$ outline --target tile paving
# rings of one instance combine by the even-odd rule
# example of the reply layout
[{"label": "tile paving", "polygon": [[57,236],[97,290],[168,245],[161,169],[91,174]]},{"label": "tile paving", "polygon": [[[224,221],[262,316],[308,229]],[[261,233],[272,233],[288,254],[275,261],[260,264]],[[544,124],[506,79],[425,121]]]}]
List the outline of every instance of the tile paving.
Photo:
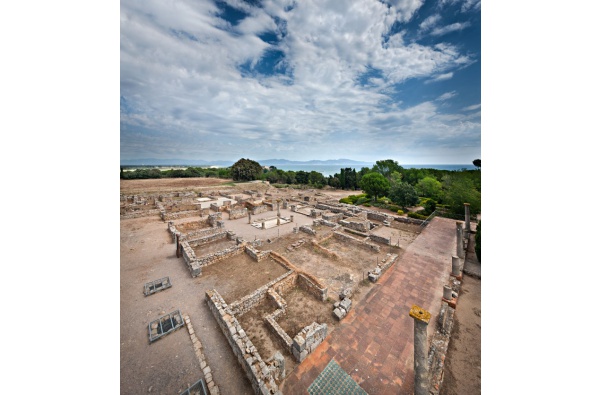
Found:
[{"label": "tile paving", "polygon": [[280,387],[285,395],[312,393],[309,389],[322,372],[327,371],[328,364],[333,360],[368,394],[412,394],[414,389],[413,364],[413,320],[409,315],[410,308],[415,304],[429,311],[433,317],[427,330],[430,335],[434,332],[434,319],[439,313],[443,288],[451,271],[451,256],[456,252],[456,220],[435,217],[430,223],[406,250],[402,258],[382,276],[361,304],[350,311],[338,328],[325,339],[285,380]]}]

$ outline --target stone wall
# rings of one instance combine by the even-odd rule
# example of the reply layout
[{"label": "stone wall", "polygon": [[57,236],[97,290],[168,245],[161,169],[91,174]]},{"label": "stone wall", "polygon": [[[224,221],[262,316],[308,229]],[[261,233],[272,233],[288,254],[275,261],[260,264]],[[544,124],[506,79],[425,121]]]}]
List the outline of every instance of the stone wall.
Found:
[{"label": "stone wall", "polygon": [[298,362],[302,362],[306,357],[309,354],[324,340],[327,335],[327,324],[319,324],[314,322],[302,330],[294,337],[292,347],[292,353]]},{"label": "stone wall", "polygon": [[158,209],[152,209],[150,210],[138,210],[129,212],[125,211],[124,213],[120,215],[120,219],[127,219],[144,217],[151,216],[160,215],[161,211]]},{"label": "stone wall", "polygon": [[257,250],[252,247],[253,246],[247,245],[245,247],[245,252],[252,258],[258,262],[260,262],[265,259],[269,257],[270,253],[270,251],[269,250],[263,251]]},{"label": "stone wall", "polygon": [[316,231],[309,226],[308,225],[304,225],[300,227],[299,230],[308,234],[311,235],[315,236],[316,235]]},{"label": "stone wall", "polygon": [[328,288],[325,287],[319,283],[317,279],[311,278],[307,273],[299,273],[298,275],[297,284],[299,287],[305,290],[319,300],[324,301],[327,299]]},{"label": "stone wall", "polygon": [[230,307],[232,311],[236,316],[240,316],[244,314],[253,308],[265,299],[267,293],[269,289],[279,282],[290,276],[294,274],[294,272],[290,270],[276,279],[261,287],[249,294],[238,300],[231,303]]},{"label": "stone wall", "polygon": [[242,328],[231,309],[225,302],[216,290],[208,290],[205,297],[208,306],[231,347],[233,352],[249,380],[256,394],[273,394],[282,395],[278,387],[268,366],[261,357],[258,351]]},{"label": "stone wall", "polygon": [[391,219],[388,215],[377,212],[370,211],[368,212],[367,213],[367,218],[382,222],[387,221],[388,221]]},{"label": "stone wall", "polygon": [[223,230],[218,228],[214,228],[210,227],[212,228],[206,228],[197,230],[184,234],[184,239],[189,240],[199,239],[205,236],[216,234],[222,232],[223,232]]},{"label": "stone wall", "polygon": [[370,224],[372,224],[368,221],[352,221],[340,220],[339,222],[341,225],[350,229],[356,230],[360,232],[369,232],[371,228],[370,229]]},{"label": "stone wall", "polygon": [[240,244],[217,252],[197,259],[199,266],[202,267],[210,265],[216,263],[220,261],[237,255],[243,253],[245,248],[245,244]]},{"label": "stone wall", "polygon": [[342,240],[346,242],[350,242],[356,245],[368,248],[377,252],[379,252],[381,248],[377,245],[370,243],[367,241],[364,242],[353,237],[337,231],[333,232],[335,238]]},{"label": "stone wall", "polygon": [[291,337],[283,330],[277,322],[276,319],[283,315],[284,311],[285,310],[279,309],[272,314],[265,316],[265,323],[268,328],[275,336],[281,346],[282,347],[289,352],[292,353],[292,349],[293,341]]},{"label": "stone wall", "polygon": [[208,216],[208,222],[210,226],[215,227],[217,226],[217,222],[221,220],[222,220],[222,213],[220,212],[216,212],[218,213],[210,214]]},{"label": "stone wall", "polygon": [[390,238],[387,238],[380,236],[372,234],[370,234],[369,237],[369,239],[375,242],[387,245],[390,245]]},{"label": "stone wall", "polygon": [[399,222],[405,223],[418,225],[422,225],[425,221],[423,220],[406,217],[394,217],[394,221],[395,220]]},{"label": "stone wall", "polygon": [[246,217],[248,216],[248,212],[247,208],[243,207],[242,208],[230,209],[229,212],[229,219],[232,220],[241,218]]},{"label": "stone wall", "polygon": [[332,222],[336,222],[336,223],[341,220],[343,220],[343,214],[341,213],[323,213],[322,216],[323,219]]},{"label": "stone wall", "polygon": [[269,211],[267,206],[263,204],[264,205],[255,206],[257,207],[252,208],[252,214],[254,215]]},{"label": "stone wall", "polygon": [[217,228],[212,228],[217,232],[211,232],[214,234],[209,234],[205,236],[198,238],[194,239],[190,239],[187,237],[184,238],[192,248],[207,244],[222,239],[227,238],[227,232],[221,229]]},{"label": "stone wall", "polygon": [[201,273],[201,267],[193,250],[186,241],[181,242],[179,247],[185,262],[187,265],[192,277],[198,277]]}]

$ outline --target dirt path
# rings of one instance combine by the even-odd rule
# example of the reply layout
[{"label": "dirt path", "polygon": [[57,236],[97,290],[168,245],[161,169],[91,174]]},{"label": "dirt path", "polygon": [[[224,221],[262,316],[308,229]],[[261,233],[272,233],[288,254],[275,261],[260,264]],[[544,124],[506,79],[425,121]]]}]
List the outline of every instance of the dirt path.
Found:
[{"label": "dirt path", "polygon": [[[463,281],[454,317],[454,324],[445,361],[444,378],[440,391],[440,395],[464,395],[481,394],[481,280],[474,276],[464,275]],[[472,242],[466,257],[465,268],[468,266],[473,273],[480,273],[481,269],[474,252]],[[473,234],[471,241],[475,240]]]}]

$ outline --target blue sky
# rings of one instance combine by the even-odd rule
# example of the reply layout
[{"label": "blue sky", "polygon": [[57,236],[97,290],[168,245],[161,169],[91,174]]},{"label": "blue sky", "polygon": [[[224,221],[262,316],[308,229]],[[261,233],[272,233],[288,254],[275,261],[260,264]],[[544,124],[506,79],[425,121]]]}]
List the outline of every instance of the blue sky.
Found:
[{"label": "blue sky", "polygon": [[121,0],[120,16],[120,160],[149,158],[168,159],[223,160],[280,158],[298,160],[346,158],[371,162],[391,158],[402,164],[469,163],[481,156],[481,1],[463,0],[355,0],[174,1],[170,2]]}]

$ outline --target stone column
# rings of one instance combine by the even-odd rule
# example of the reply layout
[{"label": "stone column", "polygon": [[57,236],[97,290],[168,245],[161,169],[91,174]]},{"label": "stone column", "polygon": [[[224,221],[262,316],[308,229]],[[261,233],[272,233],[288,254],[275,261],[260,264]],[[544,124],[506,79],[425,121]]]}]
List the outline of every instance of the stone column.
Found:
[{"label": "stone column", "polygon": [[469,237],[469,234],[471,230],[470,225],[470,204],[468,203],[464,203],[465,211],[465,230],[467,234],[467,237]]},{"label": "stone column", "polygon": [[414,304],[409,313],[409,314],[414,320],[414,395],[429,395],[429,375],[427,363],[428,346],[427,343],[427,328],[431,315],[430,313]]},{"label": "stone column", "polygon": [[266,226],[264,221],[262,221],[262,229],[266,229]]},{"label": "stone column", "polygon": [[248,211],[248,224],[251,224],[251,213],[252,212]]},{"label": "stone column", "polygon": [[293,224],[294,220],[294,216],[292,215],[290,215],[290,222],[292,222]]},{"label": "stone column", "polygon": [[452,256],[452,276],[456,276],[456,277],[460,276],[460,261],[458,256]]},{"label": "stone column", "polygon": [[280,217],[280,204],[278,200],[277,203],[277,216]]},{"label": "stone column", "polygon": [[456,250],[457,248],[457,254],[459,258],[464,258],[464,247],[463,236],[462,223],[457,221],[456,224],[456,229],[457,245]]},{"label": "stone column", "polygon": [[443,298],[447,300],[452,300],[452,288],[446,285],[443,288]]}]

